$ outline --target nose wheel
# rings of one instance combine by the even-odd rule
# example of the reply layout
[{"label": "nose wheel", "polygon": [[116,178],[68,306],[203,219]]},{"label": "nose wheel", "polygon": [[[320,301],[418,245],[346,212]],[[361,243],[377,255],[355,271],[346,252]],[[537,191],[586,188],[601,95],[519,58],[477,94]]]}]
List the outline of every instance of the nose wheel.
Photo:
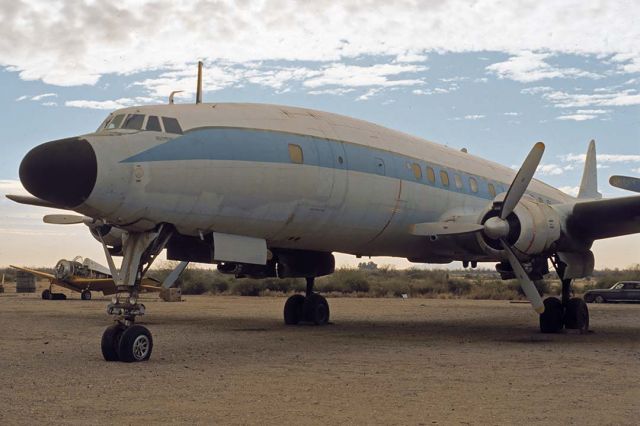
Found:
[{"label": "nose wheel", "polygon": [[145,361],[150,358],[153,347],[153,340],[150,331],[145,327],[141,325],[134,325],[128,326],[118,323],[107,328],[103,334],[101,343],[101,347],[103,356],[106,361],[111,361],[134,362]]}]

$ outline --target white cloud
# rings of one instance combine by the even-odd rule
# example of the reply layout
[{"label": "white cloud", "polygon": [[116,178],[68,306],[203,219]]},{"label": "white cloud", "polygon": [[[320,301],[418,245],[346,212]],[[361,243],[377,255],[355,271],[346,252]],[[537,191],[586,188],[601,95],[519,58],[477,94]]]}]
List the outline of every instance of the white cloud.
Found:
[{"label": "white cloud", "polygon": [[[574,0],[559,2],[504,2],[497,0],[418,2],[407,0],[392,2],[373,0],[365,2],[324,1],[320,3],[273,0],[247,0],[240,5],[230,0],[207,2],[199,0],[124,0],[117,2],[66,0],[27,0],[19,2],[0,2],[0,14],[3,24],[0,28],[0,65],[20,73],[20,78],[64,86],[95,84],[104,74],[126,75],[143,71],[163,71],[183,68],[201,58],[214,63],[222,62],[241,63],[279,60],[329,63],[368,56],[392,57],[398,63],[423,62],[427,52],[467,52],[498,51],[517,55],[509,64],[492,67],[498,75],[527,80],[562,75],[576,77],[584,73],[571,68],[558,70],[540,63],[540,56],[556,53],[610,55],[619,72],[636,72],[640,63],[640,50],[637,43],[640,33],[637,18],[640,14],[640,2],[589,2]],[[522,61],[520,51],[529,51],[538,61]],[[610,28],[605,37],[593,28]]]},{"label": "white cloud", "polygon": [[550,102],[555,106],[561,108],[576,108],[599,107],[627,106],[636,105],[640,105],[640,93],[635,89],[629,89],[611,93],[595,93],[591,94],[571,93],[560,91],[547,92],[542,95],[544,99]]},{"label": "white cloud", "polygon": [[42,106],[46,106],[51,107],[58,106],[58,103],[53,101],[47,101],[49,102],[45,102],[41,103]]},{"label": "white cloud", "polygon": [[113,110],[152,102],[154,99],[146,98],[139,98],[121,98],[114,100],[99,101],[89,100],[71,100],[64,103],[65,106],[70,107],[90,109]]},{"label": "white cloud", "polygon": [[447,88],[438,87],[431,89],[416,89],[412,90],[412,93],[416,95],[427,95],[444,94],[452,92],[458,90],[459,86],[455,85],[457,84],[453,84]]},{"label": "white cloud", "polygon": [[356,98],[357,101],[365,101],[378,94],[381,90],[380,88],[372,88],[368,90],[364,94]]},{"label": "white cloud", "polygon": [[563,174],[564,173],[564,169],[561,165],[555,164],[542,164],[538,166],[537,170],[536,170],[538,174],[543,175],[551,176]]},{"label": "white cloud", "polygon": [[22,101],[27,99],[29,97],[25,95],[23,95],[21,96],[17,98],[16,97],[16,101]]},{"label": "white cloud", "polygon": [[567,194],[575,197],[578,195],[579,191],[579,186],[562,186],[558,188],[561,191]]},{"label": "white cloud", "polygon": [[333,89],[314,90],[307,92],[308,94],[315,95],[337,95],[339,96],[347,94],[352,92],[356,90],[352,88],[331,88]]},{"label": "white cloud", "polygon": [[427,61],[428,57],[427,55],[407,52],[406,53],[397,55],[395,59],[395,62],[409,62],[407,63],[416,62],[423,62]]},{"label": "white cloud", "polygon": [[640,167],[638,168],[631,169],[632,172],[636,173],[640,173]]},{"label": "white cloud", "polygon": [[36,101],[42,100],[42,99],[50,97],[55,97],[59,96],[55,93],[45,93],[43,94],[37,95],[32,97],[31,100]]},{"label": "white cloud", "polygon": [[466,120],[477,120],[482,119],[486,117],[485,115],[475,114],[471,114],[473,115],[465,115],[464,118]]},{"label": "white cloud", "polygon": [[593,119],[597,117],[597,115],[589,114],[569,114],[567,115],[563,115],[556,117],[557,120],[561,120],[566,121],[570,120],[573,121],[585,121]]},{"label": "white cloud", "polygon": [[519,116],[522,114],[518,112],[506,112],[504,113],[503,114],[503,115],[508,116]]},{"label": "white cloud", "polygon": [[492,64],[486,67],[487,70],[502,79],[509,79],[527,83],[545,79],[558,78],[600,78],[601,76],[597,74],[575,68],[558,68],[550,65],[545,61],[553,56],[551,53],[537,53],[529,51],[523,51],[516,55],[511,57],[506,61]]},{"label": "white cloud", "polygon": [[548,92],[553,90],[554,89],[548,86],[534,86],[536,87],[525,88],[521,90],[522,95],[523,94],[528,94],[533,95],[541,93]]},{"label": "white cloud", "polygon": [[303,82],[304,86],[314,88],[325,86],[345,86],[350,87],[373,86],[407,86],[423,84],[423,81],[419,79],[390,79],[391,76],[395,76],[406,73],[413,73],[421,71],[425,71],[427,67],[415,65],[403,64],[378,64],[371,66],[358,66],[335,63],[323,69],[320,74]]},{"label": "white cloud", "polygon": [[[640,162],[640,155],[628,154],[597,154],[597,163],[631,163]],[[571,153],[559,156],[561,160],[565,162],[584,163],[586,158],[586,154],[576,154]]]}]

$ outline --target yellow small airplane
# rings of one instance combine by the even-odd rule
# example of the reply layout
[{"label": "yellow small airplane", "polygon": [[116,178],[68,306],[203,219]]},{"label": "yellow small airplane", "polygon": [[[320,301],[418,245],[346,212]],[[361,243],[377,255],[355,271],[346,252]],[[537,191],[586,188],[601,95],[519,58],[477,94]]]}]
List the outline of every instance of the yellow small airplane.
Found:
[{"label": "yellow small airplane", "polygon": [[[57,262],[54,274],[27,268],[11,265],[12,268],[29,273],[48,280],[50,284],[48,289],[43,290],[42,295],[42,299],[49,300],[55,300],[66,299],[66,295],[62,293],[54,293],[51,288],[55,285],[80,293],[82,300],[91,300],[91,291],[100,291],[105,295],[116,294],[116,287],[113,279],[109,271],[109,269],[88,258],[83,259],[79,256],[70,261],[63,259]],[[159,292],[161,289],[160,282],[152,278],[147,277],[143,278],[141,288],[147,291],[152,291]]]}]

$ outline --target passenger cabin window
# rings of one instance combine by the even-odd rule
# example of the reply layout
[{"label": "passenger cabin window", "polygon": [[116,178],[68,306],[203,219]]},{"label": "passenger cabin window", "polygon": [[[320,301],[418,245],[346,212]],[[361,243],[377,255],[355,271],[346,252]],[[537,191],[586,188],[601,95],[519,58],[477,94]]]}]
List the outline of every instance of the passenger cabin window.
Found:
[{"label": "passenger cabin window", "polygon": [[132,114],[128,115],[123,124],[122,128],[126,129],[137,130],[141,130],[144,119],[144,115],[140,114]]},{"label": "passenger cabin window", "polygon": [[426,174],[428,181],[432,184],[436,183],[435,182],[435,173],[432,167],[428,167],[428,165],[426,169]]},{"label": "passenger cabin window", "polygon": [[441,170],[440,173],[440,180],[443,186],[448,187],[449,185],[449,176],[447,171],[443,170]]},{"label": "passenger cabin window", "polygon": [[422,178],[422,170],[419,164],[415,163],[412,163],[411,167],[415,178],[417,179],[415,180],[421,180]]},{"label": "passenger cabin window", "polygon": [[473,177],[469,177],[469,184],[470,188],[473,193],[477,193],[478,191],[478,185],[477,180]]},{"label": "passenger cabin window", "polygon": [[183,132],[179,123],[177,119],[168,117],[162,117],[162,120],[166,134],[167,133],[182,134]]},{"label": "passenger cabin window", "polygon": [[147,131],[154,131],[161,132],[162,130],[160,124],[160,122],[157,116],[149,116],[147,121],[146,128]]},{"label": "passenger cabin window", "polygon": [[462,180],[459,174],[454,174],[454,179],[456,188],[458,189],[462,189],[463,185]]},{"label": "passenger cabin window", "polygon": [[304,160],[302,148],[298,145],[294,144],[289,144],[288,147],[289,154],[291,162],[297,164],[303,164]]},{"label": "passenger cabin window", "polygon": [[496,194],[496,190],[494,185],[491,183],[489,183],[488,186],[488,190],[491,196],[495,198]]},{"label": "passenger cabin window", "polygon": [[124,114],[120,114],[115,116],[112,120],[107,123],[105,127],[105,130],[116,129],[120,127],[125,116]]}]

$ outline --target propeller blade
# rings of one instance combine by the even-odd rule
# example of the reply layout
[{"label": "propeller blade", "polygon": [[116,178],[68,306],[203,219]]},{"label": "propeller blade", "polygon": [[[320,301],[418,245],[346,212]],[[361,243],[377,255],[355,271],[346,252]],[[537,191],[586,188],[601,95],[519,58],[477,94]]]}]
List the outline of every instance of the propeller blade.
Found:
[{"label": "propeller blade", "polygon": [[473,223],[447,222],[427,222],[425,223],[420,223],[413,225],[411,232],[412,235],[423,236],[450,235],[455,235],[471,233],[481,231],[485,226]]},{"label": "propeller blade", "polygon": [[534,175],[543,155],[546,146],[541,142],[539,142],[534,145],[514,179],[508,190],[501,208],[500,217],[502,219],[506,219],[513,211],[525,192]]},{"label": "propeller blade", "polygon": [[622,189],[635,192],[640,192],[640,178],[625,176],[615,175],[610,177],[609,182],[612,186]]},{"label": "propeller blade", "polygon": [[536,312],[542,314],[545,309],[542,299],[537,289],[534,284],[530,279],[519,260],[509,246],[504,240],[500,240],[503,247],[508,258],[508,260],[527,298]]},{"label": "propeller blade", "polygon": [[85,216],[76,215],[54,214],[46,215],[43,218],[44,223],[65,225],[70,224],[77,224],[84,223],[86,218]]}]

